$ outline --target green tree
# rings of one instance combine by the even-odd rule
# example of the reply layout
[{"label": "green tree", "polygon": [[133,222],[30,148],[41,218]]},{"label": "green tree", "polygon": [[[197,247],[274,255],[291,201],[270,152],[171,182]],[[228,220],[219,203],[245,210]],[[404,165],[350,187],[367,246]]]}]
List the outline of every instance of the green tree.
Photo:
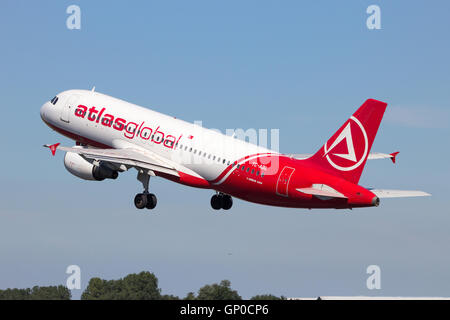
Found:
[{"label": "green tree", "polygon": [[0,290],[0,300],[28,300],[30,299],[31,289],[27,288],[28,289],[15,289],[17,288],[11,289],[9,288],[5,290]]},{"label": "green tree", "polygon": [[82,294],[81,297],[82,300],[91,300],[100,299],[103,294],[105,293],[106,281],[99,278],[91,278],[87,287]]},{"label": "green tree", "polygon": [[31,289],[30,288],[22,289],[12,289],[0,290],[0,300],[71,300],[71,293],[69,289],[64,286],[60,285],[58,286],[48,286],[42,287],[36,286]]},{"label": "green tree", "polygon": [[190,291],[184,299],[185,300],[195,300],[196,298],[195,293],[191,292]]},{"label": "green tree", "polygon": [[36,286],[32,288],[30,298],[34,300],[70,300],[71,298],[71,294],[70,290],[66,287],[62,285],[58,285],[60,286],[50,286],[42,287]]},{"label": "green tree", "polygon": [[218,284],[206,285],[199,289],[197,299],[200,300],[242,300],[242,298],[237,291],[231,289],[231,284],[229,280],[223,280]]},{"label": "green tree", "polygon": [[92,278],[89,283],[86,289],[83,293],[81,297],[82,300],[157,300],[161,299],[161,289],[158,288],[158,280],[153,273],[143,271],[138,274],[128,274],[125,278],[117,280],[103,280],[99,278]]}]

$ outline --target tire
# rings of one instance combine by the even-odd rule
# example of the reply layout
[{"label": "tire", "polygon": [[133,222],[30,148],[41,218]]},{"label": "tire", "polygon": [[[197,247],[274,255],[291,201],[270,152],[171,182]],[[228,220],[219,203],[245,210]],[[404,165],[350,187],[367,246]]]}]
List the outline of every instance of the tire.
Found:
[{"label": "tire", "polygon": [[222,207],[222,209],[227,210],[228,210],[232,207],[233,203],[232,197],[230,196],[223,196]]},{"label": "tire", "polygon": [[147,203],[147,196],[141,193],[142,194],[137,194],[134,199],[134,203],[137,209],[142,209],[146,207]]},{"label": "tire", "polygon": [[151,193],[146,195],[147,197],[147,201],[146,208],[149,209],[153,209],[155,208],[157,203],[157,199],[155,195]]},{"label": "tire", "polygon": [[217,195],[213,195],[211,199],[211,206],[214,210],[218,210],[222,208],[222,197]]}]

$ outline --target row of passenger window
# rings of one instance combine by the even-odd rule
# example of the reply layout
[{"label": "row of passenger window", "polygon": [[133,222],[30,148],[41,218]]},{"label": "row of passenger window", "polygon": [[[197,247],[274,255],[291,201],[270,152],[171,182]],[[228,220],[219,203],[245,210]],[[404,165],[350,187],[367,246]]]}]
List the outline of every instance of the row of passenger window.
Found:
[{"label": "row of passenger window", "polygon": [[253,169],[255,168],[246,167],[243,165],[237,165],[237,169],[239,169],[240,166],[241,171],[244,171],[248,173],[255,174],[256,172],[256,176],[260,176],[263,177],[264,175],[264,173],[259,171],[260,170]]},{"label": "row of passenger window", "polygon": [[[230,161],[225,159],[226,158],[217,157],[214,155],[198,150],[198,156],[203,156],[204,158],[211,159],[220,163],[221,162],[224,164],[230,165],[231,163]],[[237,165],[237,169],[239,169],[248,173],[255,174],[256,172],[256,176],[260,176],[263,177],[265,173],[258,171],[260,170],[251,169],[250,167],[246,167],[243,165]],[[175,146],[175,150],[177,148],[183,151],[193,152],[193,154],[197,154],[197,149],[180,144],[177,143]],[[169,140],[166,140],[167,144],[170,145],[174,142]],[[161,138],[159,136],[154,140],[158,143]],[[136,128],[134,128],[129,132],[134,133],[136,129]],[[143,137],[147,137],[147,132],[145,132]],[[153,134],[151,137],[152,141],[153,140],[155,135]],[[232,164],[233,168],[236,164],[236,162],[235,162]],[[139,135],[140,134],[140,130],[138,130],[137,134]],[[104,120],[103,118],[102,121]]]},{"label": "row of passenger window", "polygon": [[[203,156],[204,158],[211,159],[220,163],[221,162],[228,165],[237,166],[237,169],[248,173],[255,174],[262,177],[264,176],[264,173],[259,170],[253,169],[249,167],[245,167],[244,165],[240,165],[235,162],[232,163],[224,158],[222,158],[222,162],[220,157],[216,157],[215,155],[209,154],[200,150],[198,150],[198,156]],[[197,149],[180,144],[176,143],[175,147],[183,151],[193,152],[193,154],[197,154]]]},{"label": "row of passenger window", "polygon": [[217,157],[214,155],[206,153],[208,152],[203,152],[192,147],[190,147],[186,145],[178,144],[179,143],[175,144],[175,148],[186,151],[191,152],[194,154],[198,154],[198,156],[202,156],[205,158],[210,159],[214,161],[221,162],[224,164],[230,165],[232,163],[224,158]]}]

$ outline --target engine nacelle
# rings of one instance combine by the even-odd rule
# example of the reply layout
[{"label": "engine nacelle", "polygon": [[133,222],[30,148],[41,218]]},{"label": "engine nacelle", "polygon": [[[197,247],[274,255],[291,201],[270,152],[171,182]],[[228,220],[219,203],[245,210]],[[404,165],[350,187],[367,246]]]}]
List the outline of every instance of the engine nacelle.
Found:
[{"label": "engine nacelle", "polygon": [[72,174],[82,179],[87,180],[92,180],[101,181],[105,179],[116,179],[118,176],[118,172],[102,164],[99,166],[94,165],[88,161],[78,154],[71,152],[67,152],[64,158],[64,164],[66,169]]}]

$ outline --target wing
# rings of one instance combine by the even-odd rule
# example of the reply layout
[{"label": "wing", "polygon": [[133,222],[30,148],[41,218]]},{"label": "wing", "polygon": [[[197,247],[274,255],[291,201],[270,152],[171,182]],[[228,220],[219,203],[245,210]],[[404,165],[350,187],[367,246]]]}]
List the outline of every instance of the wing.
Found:
[{"label": "wing", "polygon": [[382,198],[387,198],[408,197],[414,197],[427,196],[431,196],[431,194],[422,191],[404,190],[398,190],[378,189],[367,189],[374,193],[377,197]]},{"label": "wing", "polygon": [[[381,159],[391,159],[394,164],[396,161],[396,157],[399,153],[400,152],[395,152],[390,154],[373,152],[375,153],[370,153],[368,157],[368,160]],[[312,154],[288,154],[287,156],[297,159],[302,160],[306,159],[312,156]]]},{"label": "wing", "polygon": [[44,147],[49,147],[54,156],[55,151],[59,150],[76,153],[82,155],[84,158],[93,160],[104,161],[118,164],[122,164],[129,167],[141,168],[153,171],[165,173],[179,177],[179,175],[174,165],[167,160],[160,157],[151,151],[132,148],[114,149],[81,148],[66,147],[57,144],[53,145],[44,145]]}]

